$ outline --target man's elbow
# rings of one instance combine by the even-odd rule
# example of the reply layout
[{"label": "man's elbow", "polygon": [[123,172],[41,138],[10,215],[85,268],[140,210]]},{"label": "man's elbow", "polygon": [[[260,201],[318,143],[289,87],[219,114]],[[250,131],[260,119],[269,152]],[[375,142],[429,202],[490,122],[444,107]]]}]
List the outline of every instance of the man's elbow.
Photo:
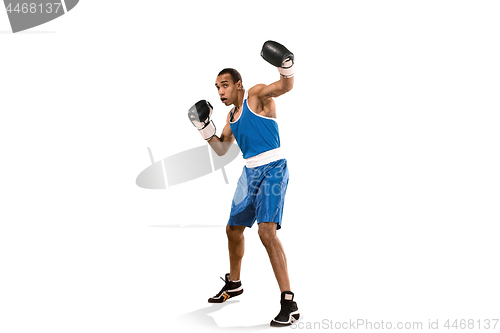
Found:
[{"label": "man's elbow", "polygon": [[218,156],[222,156],[226,154],[227,151],[225,151],[215,150],[215,151]]},{"label": "man's elbow", "polygon": [[227,143],[223,142],[209,142],[212,149],[218,156],[222,156],[226,154],[229,149],[230,144],[228,145]]}]

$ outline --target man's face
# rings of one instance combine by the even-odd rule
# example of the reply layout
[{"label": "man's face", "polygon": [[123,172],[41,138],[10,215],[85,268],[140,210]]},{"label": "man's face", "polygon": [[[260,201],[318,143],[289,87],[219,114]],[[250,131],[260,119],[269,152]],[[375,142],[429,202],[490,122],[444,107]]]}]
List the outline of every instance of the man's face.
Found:
[{"label": "man's face", "polygon": [[218,91],[221,101],[227,106],[234,104],[237,100],[238,96],[238,89],[241,85],[241,81],[239,81],[235,84],[230,74],[224,74],[217,77],[215,85]]}]

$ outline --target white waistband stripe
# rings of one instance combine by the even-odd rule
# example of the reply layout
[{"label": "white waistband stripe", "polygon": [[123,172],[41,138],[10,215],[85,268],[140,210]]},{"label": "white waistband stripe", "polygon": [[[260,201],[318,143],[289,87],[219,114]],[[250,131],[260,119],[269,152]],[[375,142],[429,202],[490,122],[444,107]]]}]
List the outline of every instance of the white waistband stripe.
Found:
[{"label": "white waistband stripe", "polygon": [[262,153],[252,157],[245,159],[246,165],[248,168],[252,168],[267,164],[283,158],[284,158],[283,152],[280,147],[273,149]]}]

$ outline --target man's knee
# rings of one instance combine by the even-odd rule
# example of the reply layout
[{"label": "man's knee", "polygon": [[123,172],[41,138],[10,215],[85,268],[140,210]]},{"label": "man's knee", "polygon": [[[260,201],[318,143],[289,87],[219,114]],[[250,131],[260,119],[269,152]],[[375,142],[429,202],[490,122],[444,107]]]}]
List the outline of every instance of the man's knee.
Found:
[{"label": "man's knee", "polygon": [[264,245],[268,244],[273,241],[277,237],[276,233],[277,227],[276,223],[268,222],[263,222],[265,223],[260,223],[259,226],[258,233],[261,240]]},{"label": "man's knee", "polygon": [[234,226],[226,225],[226,233],[229,240],[234,242],[238,241],[243,237],[243,233],[245,229],[245,227],[243,226]]}]

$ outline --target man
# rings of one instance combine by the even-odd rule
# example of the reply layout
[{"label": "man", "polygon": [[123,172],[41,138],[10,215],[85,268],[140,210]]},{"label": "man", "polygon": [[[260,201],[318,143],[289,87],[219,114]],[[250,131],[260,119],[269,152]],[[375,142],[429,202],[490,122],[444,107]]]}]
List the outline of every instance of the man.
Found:
[{"label": "man", "polygon": [[268,253],[281,293],[281,311],[271,322],[271,326],[288,326],[300,317],[296,302],[293,301],[294,295],[291,291],[285,253],[276,233],[281,227],[284,200],[289,177],[286,159],[282,156],[274,98],[284,94],[292,89],[294,82],[294,55],[281,44],[268,40],[263,46],[261,56],[276,67],[280,73],[280,80],[269,85],[259,84],[246,91],[243,86],[241,76],[236,70],[228,68],[222,70],[217,76],[215,85],[223,105],[234,106],[227,116],[226,123],[220,136],[215,135],[215,126],[211,120],[212,106],[206,100],[199,101],[189,111],[189,118],[218,155],[225,154],[235,139],[243,154],[246,164],[240,177],[232,203],[230,216],[226,229],[228,241],[230,264],[230,273],[225,275],[225,285],[219,293],[207,301],[211,303],[221,303],[232,297],[242,294],[243,290],[240,278],[241,263],[244,252],[244,231],[246,227],[251,227],[257,220],[259,236]]}]

